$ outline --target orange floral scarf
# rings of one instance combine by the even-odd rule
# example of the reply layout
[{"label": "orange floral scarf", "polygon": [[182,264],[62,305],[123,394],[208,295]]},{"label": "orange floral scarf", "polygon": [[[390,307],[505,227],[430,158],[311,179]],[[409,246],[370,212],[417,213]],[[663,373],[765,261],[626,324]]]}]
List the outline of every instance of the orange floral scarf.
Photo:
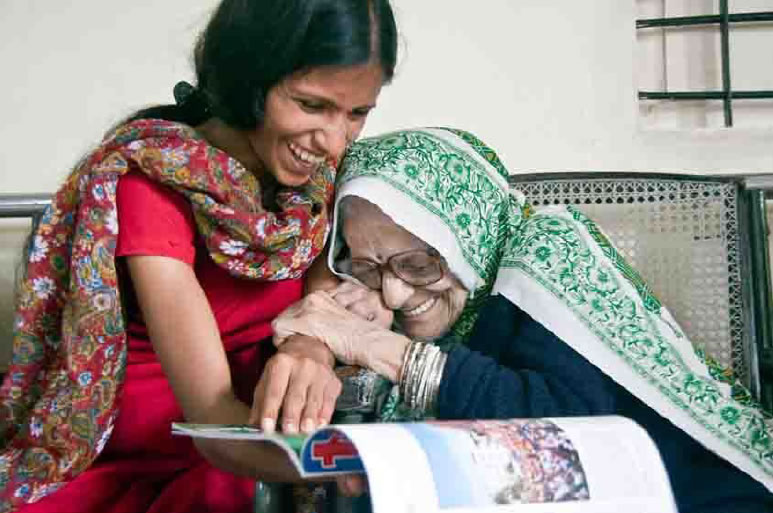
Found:
[{"label": "orange floral scarf", "polygon": [[213,260],[234,275],[255,280],[277,280],[300,277],[324,246],[333,191],[334,171],[324,165],[303,188],[278,189],[275,208],[269,211],[263,206],[261,185],[254,175],[225,153],[210,145],[189,126],[158,120],[139,120],[117,128],[77,166],[56,194],[31,239],[25,277],[19,291],[14,329],[12,363],[0,390],[0,512],[10,511],[46,496],[90,466],[108,440],[117,412],[116,400],[125,372],[127,345],[114,256],[118,231],[116,200],[117,179],[130,170],[139,169],[153,179],[183,194],[190,202],[199,231]]}]

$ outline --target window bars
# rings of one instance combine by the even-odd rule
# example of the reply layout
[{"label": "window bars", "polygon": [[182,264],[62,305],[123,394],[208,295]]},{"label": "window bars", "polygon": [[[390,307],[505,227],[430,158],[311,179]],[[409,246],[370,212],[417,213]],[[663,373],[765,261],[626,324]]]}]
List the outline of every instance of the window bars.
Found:
[{"label": "window bars", "polygon": [[719,0],[719,15],[707,15],[642,19],[636,20],[636,29],[682,27],[700,25],[719,25],[721,44],[721,59],[722,91],[639,91],[638,96],[640,100],[722,100],[724,108],[724,126],[733,127],[733,119],[732,100],[737,99],[773,99],[773,90],[758,90],[736,91],[732,90],[730,71],[729,32],[730,24],[769,22],[773,22],[773,12],[758,12],[729,14],[728,0]]}]

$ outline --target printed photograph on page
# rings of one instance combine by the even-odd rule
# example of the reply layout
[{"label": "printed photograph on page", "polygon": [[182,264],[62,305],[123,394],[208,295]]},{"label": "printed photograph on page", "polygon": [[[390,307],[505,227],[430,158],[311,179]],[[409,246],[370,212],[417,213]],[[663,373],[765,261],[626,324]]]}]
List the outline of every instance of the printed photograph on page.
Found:
[{"label": "printed photograph on page", "polygon": [[561,428],[551,421],[540,419],[457,422],[433,422],[405,425],[423,448],[433,473],[440,508],[475,507],[506,504],[581,501],[591,499],[588,484],[577,450]]}]

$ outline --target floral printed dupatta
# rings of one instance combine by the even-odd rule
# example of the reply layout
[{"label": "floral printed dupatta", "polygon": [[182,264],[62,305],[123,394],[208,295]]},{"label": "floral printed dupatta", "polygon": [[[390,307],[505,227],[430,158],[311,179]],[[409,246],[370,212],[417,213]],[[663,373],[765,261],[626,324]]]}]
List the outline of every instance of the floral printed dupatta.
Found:
[{"label": "floral printed dupatta", "polygon": [[[357,142],[347,154],[338,177],[336,202],[348,195],[357,195],[377,205],[393,220],[435,248],[472,295],[464,312],[452,329],[462,341],[471,330],[480,301],[489,294],[502,294],[643,402],[709,449],[773,490],[773,422],[751,398],[747,391],[693,345],[634,269],[627,264],[594,222],[572,207],[556,206],[533,209],[520,192],[509,189],[506,170],[494,152],[470,133],[448,129],[405,130]],[[382,419],[393,420],[417,417],[404,408],[394,390],[380,410]],[[343,244],[336,222],[329,263],[332,268]]]},{"label": "floral printed dupatta", "polygon": [[126,333],[114,258],[118,231],[116,200],[117,179],[130,170],[140,170],[154,180],[183,194],[191,203],[197,227],[214,262],[238,277],[260,280],[277,280],[300,277],[323,247],[327,233],[334,174],[332,168],[322,167],[303,188],[278,190],[275,209],[268,211],[263,204],[259,180],[231,157],[209,144],[189,126],[156,120],[139,120],[119,127],[72,172],[47,209],[31,240],[25,276],[19,291],[14,330],[12,363],[0,391],[0,513],[46,496],[90,466],[107,442],[118,410],[115,401],[120,389],[126,366]]}]

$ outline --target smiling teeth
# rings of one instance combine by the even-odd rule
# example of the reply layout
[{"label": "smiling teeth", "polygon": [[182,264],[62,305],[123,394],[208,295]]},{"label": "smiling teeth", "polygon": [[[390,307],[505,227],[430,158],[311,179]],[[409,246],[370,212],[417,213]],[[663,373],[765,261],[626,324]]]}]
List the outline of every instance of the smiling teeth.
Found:
[{"label": "smiling teeth", "polygon": [[325,161],[325,156],[318,156],[314,155],[291,142],[288,145],[288,146],[293,154],[295,156],[300,160],[305,163],[318,165]]},{"label": "smiling teeth", "polygon": [[402,312],[405,317],[414,317],[419,315],[429,310],[435,303],[437,298],[432,297],[415,308],[407,311]]}]

